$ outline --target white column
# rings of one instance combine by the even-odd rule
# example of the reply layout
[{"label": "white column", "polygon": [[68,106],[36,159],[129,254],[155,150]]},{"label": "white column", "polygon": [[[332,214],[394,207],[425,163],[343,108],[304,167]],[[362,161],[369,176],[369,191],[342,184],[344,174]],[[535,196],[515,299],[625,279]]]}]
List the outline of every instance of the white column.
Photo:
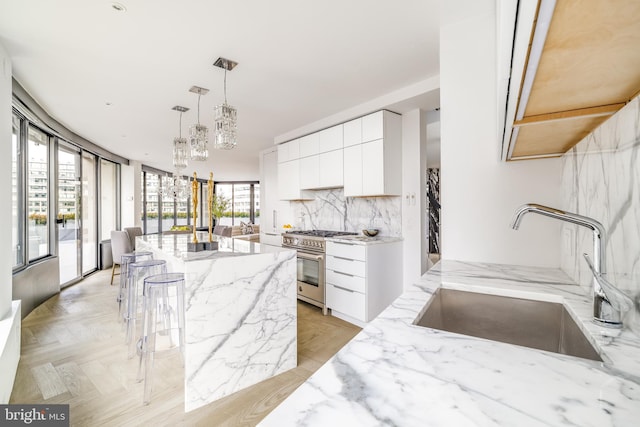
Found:
[{"label": "white column", "polygon": [[[3,202],[0,206],[0,222],[5,228],[5,236],[9,237],[12,223],[12,172],[12,80],[11,61],[4,47],[0,44],[0,198]],[[0,319],[3,319],[11,313],[12,289],[12,242],[10,238],[5,238],[0,245]]]},{"label": "white column", "polygon": [[140,214],[142,212],[141,169],[141,163],[136,161],[130,161],[129,165],[122,165],[121,170],[121,225],[124,230],[125,227],[142,226]]},{"label": "white column", "polygon": [[560,245],[560,222],[542,218],[525,218],[519,231],[513,231],[509,225],[515,209],[523,203],[532,202],[558,207],[560,202],[561,160],[555,159],[504,162],[500,161],[500,142],[496,136],[497,110],[496,13],[494,0],[468,0],[455,2],[446,2],[440,34],[441,100],[441,247],[443,259],[553,267],[559,267]]},{"label": "white column", "polygon": [[420,278],[427,268],[428,244],[428,228],[426,206],[426,125],[425,114],[419,108],[403,114],[402,119],[402,222],[403,248],[403,280],[405,288]]},{"label": "white column", "polygon": [[[14,382],[20,354],[20,301],[12,302],[12,267],[13,251],[11,238],[6,237],[0,245],[0,404],[8,403]],[[0,43],[0,200],[4,201],[0,207],[0,223],[4,225],[5,230],[10,230],[12,222],[12,155],[12,77],[11,60],[4,48]],[[8,236],[10,232],[6,231],[4,236]]]}]

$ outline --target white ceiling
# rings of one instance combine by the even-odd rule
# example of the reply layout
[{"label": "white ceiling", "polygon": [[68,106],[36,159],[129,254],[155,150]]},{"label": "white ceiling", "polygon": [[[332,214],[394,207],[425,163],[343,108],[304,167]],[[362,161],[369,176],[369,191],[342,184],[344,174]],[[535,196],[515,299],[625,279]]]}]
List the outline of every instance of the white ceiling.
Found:
[{"label": "white ceiling", "polygon": [[[258,179],[258,152],[273,145],[277,136],[365,102],[422,81],[439,73],[439,0],[372,1],[368,0],[225,0],[119,0],[127,9],[126,13],[114,11],[109,0],[2,0],[0,7],[0,42],[12,57],[13,75],[50,115],[74,132],[119,155],[170,171],[172,139],[178,134],[178,113],[170,109],[177,104],[192,108],[183,117],[182,135],[196,119],[197,95],[187,91],[193,84],[212,90],[201,99],[200,121],[211,128],[213,107],[223,101],[223,70],[211,65],[219,55],[240,63],[227,77],[227,100],[238,109],[239,147],[232,151],[210,151],[210,159],[205,165],[189,166],[188,172],[195,170],[202,176],[213,170],[216,180]],[[438,101],[430,95],[420,107],[433,110]]]}]

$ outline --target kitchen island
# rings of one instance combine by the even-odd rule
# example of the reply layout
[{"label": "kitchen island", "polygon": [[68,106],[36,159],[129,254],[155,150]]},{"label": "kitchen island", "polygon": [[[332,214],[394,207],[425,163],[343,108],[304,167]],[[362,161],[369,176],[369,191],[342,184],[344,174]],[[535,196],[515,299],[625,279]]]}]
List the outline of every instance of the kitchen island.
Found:
[{"label": "kitchen island", "polygon": [[[593,311],[591,292],[575,284],[561,270],[446,261],[437,265],[413,285],[261,422],[261,426],[319,426],[330,425],[371,426],[389,425],[406,426],[637,426],[640,416],[640,337],[627,328],[621,331],[599,327],[591,321]],[[414,325],[435,293],[440,287],[564,303],[604,362],[593,361]]]},{"label": "kitchen island", "polygon": [[[216,236],[218,251],[187,252],[187,244],[193,236],[185,235],[148,235],[137,238],[136,250],[153,252],[155,259],[166,259],[168,272],[183,272],[185,276],[185,317],[186,321],[185,346],[185,412],[189,411],[293,368],[297,365],[296,251],[268,246],[242,240]],[[200,233],[198,239],[205,242],[206,233]]]}]

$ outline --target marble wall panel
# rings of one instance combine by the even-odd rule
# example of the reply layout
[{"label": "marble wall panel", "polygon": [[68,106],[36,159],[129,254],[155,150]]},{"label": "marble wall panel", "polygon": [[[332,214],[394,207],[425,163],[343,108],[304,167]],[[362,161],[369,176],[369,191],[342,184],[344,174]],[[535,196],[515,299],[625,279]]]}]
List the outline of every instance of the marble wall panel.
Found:
[{"label": "marble wall panel", "polygon": [[311,201],[297,201],[291,202],[291,207],[296,220],[294,226],[303,229],[314,229],[361,232],[364,228],[375,228],[380,229],[380,235],[398,237],[402,236],[401,211],[401,197],[365,197],[359,198],[345,197],[342,188],[314,191],[315,200]]},{"label": "marble wall panel", "polygon": [[[563,168],[562,185],[564,205],[563,209],[596,219],[602,223],[607,233],[605,240],[607,276],[611,282],[636,297],[640,294],[640,98],[638,96],[563,156]],[[585,252],[592,256],[593,244],[592,235],[587,229],[567,224],[563,228],[563,246],[561,264],[563,270],[584,287],[591,287],[591,275],[583,258]]]}]

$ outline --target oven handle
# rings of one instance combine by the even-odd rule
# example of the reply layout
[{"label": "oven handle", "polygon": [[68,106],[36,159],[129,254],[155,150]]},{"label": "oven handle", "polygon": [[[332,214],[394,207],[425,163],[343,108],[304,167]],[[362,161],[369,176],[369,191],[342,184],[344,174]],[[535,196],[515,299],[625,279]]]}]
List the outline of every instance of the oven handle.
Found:
[{"label": "oven handle", "polygon": [[325,255],[319,254],[315,254],[305,253],[298,251],[297,256],[299,258],[301,258],[311,260],[319,261],[323,260],[324,256]]}]

